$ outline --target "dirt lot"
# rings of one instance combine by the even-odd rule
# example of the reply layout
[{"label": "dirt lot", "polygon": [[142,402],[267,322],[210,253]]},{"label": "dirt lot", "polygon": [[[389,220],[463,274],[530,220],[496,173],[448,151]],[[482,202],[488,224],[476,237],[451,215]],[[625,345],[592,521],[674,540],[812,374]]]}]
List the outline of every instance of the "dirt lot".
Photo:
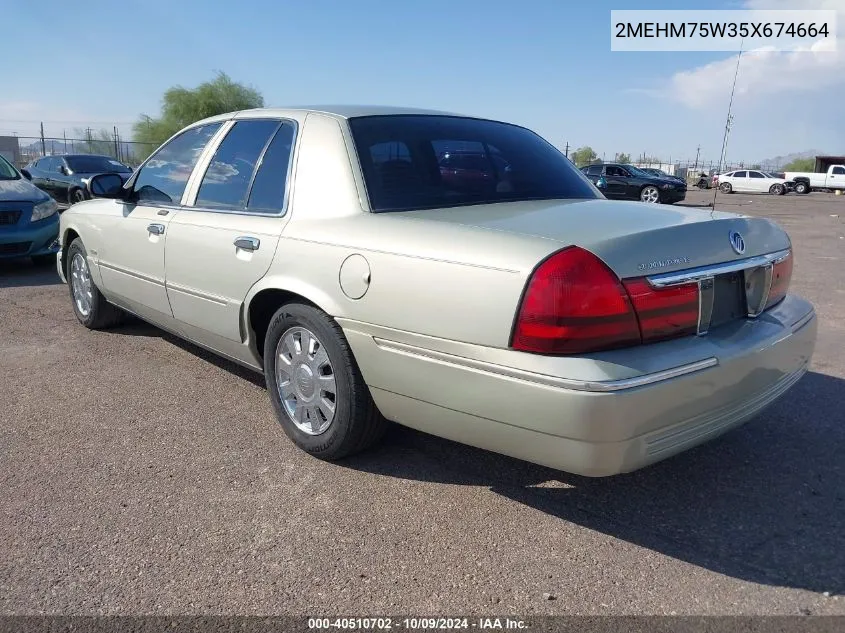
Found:
[{"label": "dirt lot", "polygon": [[[379,449],[340,464],[325,464],[296,450],[277,426],[261,378],[141,323],[108,332],[89,332],[75,322],[66,290],[52,269],[35,269],[26,261],[0,264],[0,613],[103,614],[195,613],[341,615],[470,613],[477,614],[845,614],[845,349],[844,198],[823,194],[775,196],[720,195],[717,208],[773,218],[791,233],[797,258],[792,288],[815,303],[820,319],[819,342],[812,370],[786,397],[758,419],[719,440],[635,474],[600,480],[579,478],[395,427]],[[693,191],[686,204],[712,199],[713,193]]]}]

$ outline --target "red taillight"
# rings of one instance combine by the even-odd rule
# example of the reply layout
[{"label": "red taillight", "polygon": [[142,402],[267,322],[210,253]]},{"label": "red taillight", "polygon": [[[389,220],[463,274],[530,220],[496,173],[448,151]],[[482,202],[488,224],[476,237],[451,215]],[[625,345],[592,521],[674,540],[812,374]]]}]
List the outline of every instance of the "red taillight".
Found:
[{"label": "red taillight", "polygon": [[693,283],[663,288],[653,288],[645,277],[624,280],[624,285],[631,299],[638,318],[643,342],[647,343],[696,333],[698,328],[699,308],[699,291],[697,283]]},{"label": "red taillight", "polygon": [[772,279],[766,306],[766,310],[785,298],[790,284],[793,267],[793,259],[791,251],[784,259],[774,264],[772,271]]},{"label": "red taillight", "polygon": [[534,352],[564,354],[582,353],[641,343],[639,327],[629,298],[618,278],[598,257],[578,247],[569,247],[551,256],[536,269],[530,280],[521,304],[514,331],[512,345],[517,350]]}]

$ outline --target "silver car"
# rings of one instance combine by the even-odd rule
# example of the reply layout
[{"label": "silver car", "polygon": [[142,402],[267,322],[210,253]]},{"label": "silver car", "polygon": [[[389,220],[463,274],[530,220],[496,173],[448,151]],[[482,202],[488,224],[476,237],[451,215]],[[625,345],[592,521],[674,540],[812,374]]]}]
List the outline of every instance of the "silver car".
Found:
[{"label": "silver car", "polygon": [[[372,107],[248,110],[199,121],[168,140],[125,183],[113,173],[96,176],[87,185],[95,199],[75,205],[61,216],[59,272],[68,283],[74,312],[84,326],[95,329],[116,325],[127,312],[264,374],[277,419],[293,442],[310,454],[332,461],[376,443],[388,420],[453,440],[586,476],[603,476],[635,470],[706,441],[754,417],[797,382],[806,371],[814,348],[817,324],[812,304],[788,292],[793,260],[789,236],[769,220],[703,210],[609,201],[557,150],[530,130],[501,122],[430,111]],[[457,155],[474,157],[459,164],[445,159]]]}]

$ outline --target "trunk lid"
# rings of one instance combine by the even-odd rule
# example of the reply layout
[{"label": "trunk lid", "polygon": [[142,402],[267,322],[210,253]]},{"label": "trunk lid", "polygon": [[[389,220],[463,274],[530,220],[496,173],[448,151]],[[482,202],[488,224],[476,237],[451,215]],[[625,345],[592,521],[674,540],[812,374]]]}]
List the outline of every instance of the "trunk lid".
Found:
[{"label": "trunk lid", "polygon": [[[403,212],[401,216],[410,216],[420,220],[453,224],[552,240],[559,244],[550,245],[550,252],[568,245],[577,245],[596,254],[621,278],[669,272],[728,262],[782,250],[791,247],[787,233],[770,220],[695,208],[602,200],[554,200],[498,204]],[[743,237],[745,252],[736,253],[728,236],[735,231]]]}]

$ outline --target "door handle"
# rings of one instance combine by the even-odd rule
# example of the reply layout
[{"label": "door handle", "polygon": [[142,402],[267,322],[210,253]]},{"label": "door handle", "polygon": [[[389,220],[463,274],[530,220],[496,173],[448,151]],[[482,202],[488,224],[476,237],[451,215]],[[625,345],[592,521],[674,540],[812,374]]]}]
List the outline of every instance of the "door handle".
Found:
[{"label": "door handle", "polygon": [[256,238],[247,236],[241,236],[234,240],[234,245],[238,248],[245,250],[253,251],[258,250],[260,244],[260,240]]},{"label": "door handle", "polygon": [[163,234],[165,230],[165,226],[162,224],[153,223],[153,224],[148,225],[147,229],[150,234],[159,235]]}]

